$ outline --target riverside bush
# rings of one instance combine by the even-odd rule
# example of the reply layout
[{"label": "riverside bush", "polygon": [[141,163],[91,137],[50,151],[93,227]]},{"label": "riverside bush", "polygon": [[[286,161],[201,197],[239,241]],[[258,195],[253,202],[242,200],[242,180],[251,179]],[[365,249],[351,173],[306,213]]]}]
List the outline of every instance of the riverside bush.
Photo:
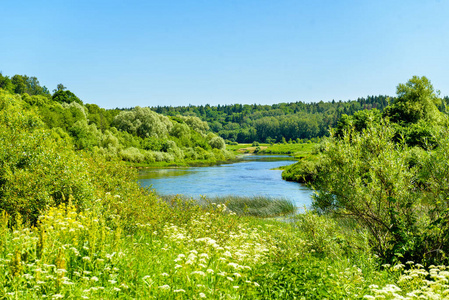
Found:
[{"label": "riverside bush", "polygon": [[435,140],[438,141],[434,151],[424,151],[409,147],[405,142],[395,143],[395,129],[386,120],[380,124],[374,125],[360,133],[349,131],[341,138],[334,138],[323,144],[325,148],[321,162],[322,168],[314,184],[319,190],[314,202],[315,208],[322,213],[326,212],[341,217],[348,217],[356,220],[370,232],[370,241],[377,254],[385,260],[391,262],[393,258],[404,261],[434,262],[447,260],[446,248],[449,242],[448,227],[444,220],[447,220],[448,212],[447,202],[448,196],[445,181],[449,174],[446,166],[449,143],[447,137],[447,129],[442,129]]}]

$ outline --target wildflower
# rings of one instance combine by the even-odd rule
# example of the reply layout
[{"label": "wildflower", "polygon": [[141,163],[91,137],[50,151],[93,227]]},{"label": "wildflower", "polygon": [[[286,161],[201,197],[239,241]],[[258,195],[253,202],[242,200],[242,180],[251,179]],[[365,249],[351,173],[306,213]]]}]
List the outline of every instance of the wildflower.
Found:
[{"label": "wildflower", "polygon": [[207,269],[206,272],[212,274],[214,273],[214,270],[210,269]]},{"label": "wildflower", "polygon": [[182,265],[177,264],[176,266],[175,264],[175,269],[182,268]]},{"label": "wildflower", "polygon": [[114,284],[118,282],[114,280],[107,280],[112,284]]},{"label": "wildflower", "polygon": [[233,281],[235,280],[231,277],[227,277],[227,278],[229,281]]},{"label": "wildflower", "polygon": [[169,290],[170,288],[170,286],[168,285],[162,285],[164,286],[159,286],[159,288],[165,290]]},{"label": "wildflower", "polygon": [[121,291],[121,289],[117,287],[114,287],[113,290],[117,292]]},{"label": "wildflower", "polygon": [[238,289],[240,287],[238,286],[233,286],[234,289]]},{"label": "wildflower", "polygon": [[177,289],[172,292],[176,293],[183,292],[183,293],[187,292],[183,289]]},{"label": "wildflower", "polygon": [[51,297],[55,299],[61,298],[64,298],[64,296],[60,294],[56,294]]},{"label": "wildflower", "polygon": [[107,254],[104,256],[108,259],[112,259],[112,257],[117,253],[115,252],[111,253],[113,254]]},{"label": "wildflower", "polygon": [[254,282],[254,285],[257,287],[261,286],[256,282]]},{"label": "wildflower", "polygon": [[95,282],[99,281],[98,277],[94,276],[93,277],[92,276],[90,280],[95,281],[97,281]]},{"label": "wildflower", "polygon": [[202,298],[206,298],[206,295],[203,293],[199,293],[199,297]]},{"label": "wildflower", "polygon": [[203,276],[207,275],[202,271],[194,271],[191,273],[192,275],[197,274]]}]

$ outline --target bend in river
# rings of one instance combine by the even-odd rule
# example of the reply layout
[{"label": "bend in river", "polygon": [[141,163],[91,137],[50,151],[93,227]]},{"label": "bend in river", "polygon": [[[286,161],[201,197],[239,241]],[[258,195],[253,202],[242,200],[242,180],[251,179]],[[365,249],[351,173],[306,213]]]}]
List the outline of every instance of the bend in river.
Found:
[{"label": "bend in river", "polygon": [[207,167],[180,168],[170,169],[146,169],[141,171],[139,175],[139,181],[142,186],[146,187],[151,186],[159,195],[174,195],[178,194],[198,199],[202,196],[210,197],[231,195],[238,196],[268,196],[274,198],[282,198],[290,200],[298,207],[310,206],[312,190],[298,183],[283,181],[281,175],[282,171],[273,169],[296,162],[287,156],[271,155],[247,155],[243,157],[241,162]]}]

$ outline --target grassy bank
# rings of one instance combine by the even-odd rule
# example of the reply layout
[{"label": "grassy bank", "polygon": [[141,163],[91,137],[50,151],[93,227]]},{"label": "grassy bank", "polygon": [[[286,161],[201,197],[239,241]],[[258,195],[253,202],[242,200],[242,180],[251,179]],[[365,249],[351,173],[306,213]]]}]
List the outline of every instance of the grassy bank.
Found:
[{"label": "grassy bank", "polygon": [[[135,223],[131,230],[123,229],[123,221],[115,220],[112,227],[106,218],[93,212],[79,213],[73,206],[52,208],[40,216],[37,226],[30,228],[19,223],[9,228],[6,214],[1,219],[0,265],[3,271],[0,275],[0,297],[4,299],[251,299],[292,299],[296,298],[317,299],[359,299],[373,297],[388,299],[399,299],[399,294],[412,300],[415,296],[445,295],[445,280],[449,277],[443,266],[426,269],[419,265],[378,266],[376,258],[371,255],[362,230],[350,224],[338,223],[334,220],[308,213],[298,216],[295,222],[287,224],[265,219],[237,216],[221,204],[202,207],[173,198],[171,205],[165,208],[165,221],[141,223]],[[115,195],[108,200],[120,199]]]},{"label": "grassy bank", "polygon": [[301,158],[305,158],[311,155],[316,144],[314,143],[288,143],[282,144],[284,143],[274,144],[254,143],[252,144],[247,144],[227,145],[227,150],[231,151],[236,154],[250,153],[261,154],[281,154],[290,155],[295,157],[299,159]]}]

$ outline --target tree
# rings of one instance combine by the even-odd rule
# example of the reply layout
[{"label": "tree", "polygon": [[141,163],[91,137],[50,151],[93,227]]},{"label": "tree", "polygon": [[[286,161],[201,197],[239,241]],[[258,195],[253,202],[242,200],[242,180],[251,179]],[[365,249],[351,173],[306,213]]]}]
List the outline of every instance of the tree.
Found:
[{"label": "tree", "polygon": [[69,103],[75,102],[80,104],[83,105],[83,103],[75,94],[68,90],[58,90],[53,94],[52,99],[57,102],[62,103],[66,103],[71,104]]},{"label": "tree", "polygon": [[155,112],[146,107],[147,108],[142,108],[138,106],[130,111],[124,111],[117,115],[114,120],[114,124],[118,129],[138,136],[143,138],[152,136],[161,138],[167,136],[173,127],[173,123],[166,117]]},{"label": "tree", "polygon": [[1,72],[0,73],[0,88],[5,90],[9,92],[13,92],[14,87],[12,83],[10,78],[7,76],[3,76]]},{"label": "tree", "polygon": [[53,92],[62,91],[66,90],[67,88],[61,83],[60,82],[57,86],[57,88],[53,90]]},{"label": "tree", "polygon": [[397,87],[397,98],[394,103],[385,109],[384,115],[389,117],[393,122],[409,124],[410,123],[416,123],[420,120],[422,120],[434,123],[439,123],[443,120],[443,116],[441,112],[439,112],[437,105],[441,104],[441,99],[438,98],[439,94],[439,91],[435,91],[429,79],[423,76],[422,77],[414,76],[405,84],[399,84]]}]

